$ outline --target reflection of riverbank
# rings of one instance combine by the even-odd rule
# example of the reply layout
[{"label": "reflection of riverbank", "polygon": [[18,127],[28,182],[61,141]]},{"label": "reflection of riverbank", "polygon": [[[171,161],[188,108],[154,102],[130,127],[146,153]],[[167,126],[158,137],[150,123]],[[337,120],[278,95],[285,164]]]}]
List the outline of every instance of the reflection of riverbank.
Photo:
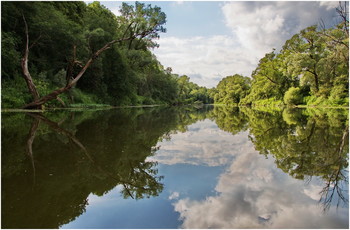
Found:
[{"label": "reflection of riverbank", "polygon": [[292,178],[277,168],[272,157],[267,159],[254,150],[254,146],[250,143],[250,147],[244,152],[239,153],[225,172],[221,174],[215,188],[218,195],[212,195],[201,200],[197,200],[184,197],[174,202],[174,209],[179,212],[183,222],[182,228],[257,228],[348,228],[348,208],[340,206],[337,210],[334,206],[326,213],[323,212],[322,206],[318,206],[319,193],[322,189],[323,183],[318,180],[313,180],[306,184],[302,181]]},{"label": "reflection of riverbank", "polygon": [[[169,165],[184,164],[215,166],[223,163],[227,169],[220,176],[215,188],[216,195],[212,195],[200,200],[183,195],[179,189],[172,192],[177,195],[173,205],[185,223],[180,227],[187,228],[287,228],[348,228],[348,207],[347,198],[349,193],[345,190],[348,186],[345,171],[348,163],[346,158],[348,149],[346,117],[342,112],[327,112],[333,116],[317,111],[289,110],[268,112],[251,110],[247,109],[242,112],[235,108],[216,107],[209,115],[222,130],[217,129],[216,125],[210,120],[201,121],[189,126],[187,132],[171,135],[170,141],[160,143],[160,149],[153,158],[161,163]],[[230,136],[228,132],[235,134]],[[332,176],[338,174],[337,178]]]},{"label": "reflection of riverbank", "polygon": [[[260,228],[272,226],[283,228],[283,223],[290,224],[287,220],[283,221],[286,215],[302,218],[296,210],[303,208],[310,212],[309,218],[315,221],[304,226],[317,226],[317,213],[331,224],[336,220],[345,227],[347,204],[340,203],[338,218],[334,215],[336,203],[348,197],[348,191],[342,191],[347,184],[348,123],[347,112],[310,110],[259,111],[246,108],[204,107],[197,109],[192,107],[172,108],[137,108],[67,113],[63,111],[36,114],[30,117],[22,113],[3,113],[2,122],[2,227],[56,228],[81,216],[81,221],[74,222],[76,227],[87,218],[93,223],[92,214],[97,200],[103,202],[99,212],[103,214],[103,208],[117,209],[121,207],[112,203],[111,194],[118,194],[118,203],[125,199],[123,209],[112,212],[134,217],[136,223],[140,215],[138,205],[148,203],[142,209],[144,213],[152,213],[152,209],[168,207],[166,212],[156,211],[173,225],[167,225],[166,220],[159,225],[153,221],[151,228],[177,226],[179,214],[184,222],[184,226],[215,227],[244,226],[245,222]],[[132,226],[125,223],[116,224],[113,215],[109,215],[109,226]],[[95,217],[97,229],[105,219],[101,216]],[[215,218],[209,216],[204,220],[196,214],[208,210],[200,215],[219,215]],[[325,213],[320,212],[326,205],[330,205]],[[302,221],[291,226],[302,227]],[[86,209],[93,210],[86,216]],[[320,204],[321,190],[324,195]],[[307,217],[306,211],[299,211]],[[151,223],[143,218],[144,223]],[[125,200],[136,201],[130,203]]]},{"label": "reflection of riverbank", "polygon": [[170,141],[163,141],[159,143],[160,148],[155,155],[150,157],[149,160],[154,160],[160,163],[169,165],[178,164],[190,164],[194,165],[219,166],[230,164],[235,156],[239,153],[245,151],[243,142],[247,137],[247,132],[240,133],[236,135],[233,135],[227,132],[220,130],[214,122],[206,118],[206,120],[200,121],[187,127],[187,131],[183,133],[179,133],[172,135]]},{"label": "reflection of riverbank", "polygon": [[[150,108],[131,108],[122,110],[78,112],[67,113],[63,111],[47,113],[48,118],[41,113],[26,114],[20,113],[7,113],[2,119],[2,227],[9,228],[57,228],[61,225],[71,221],[84,212],[88,202],[87,198],[91,193],[101,196],[119,185],[123,188],[120,192],[124,198],[140,199],[159,195],[163,189],[162,176],[158,175],[157,162],[148,162],[144,160],[156,151],[155,145],[159,139],[172,130],[176,129],[179,123],[178,112],[171,110],[162,110]],[[186,126],[184,120],[180,126]]]}]

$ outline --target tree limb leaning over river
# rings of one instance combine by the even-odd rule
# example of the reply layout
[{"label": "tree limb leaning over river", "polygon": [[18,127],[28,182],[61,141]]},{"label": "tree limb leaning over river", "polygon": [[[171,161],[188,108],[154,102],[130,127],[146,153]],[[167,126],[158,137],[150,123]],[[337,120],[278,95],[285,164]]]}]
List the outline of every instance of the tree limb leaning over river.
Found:
[{"label": "tree limb leaning over river", "polygon": [[[135,175],[133,179],[123,180],[122,176],[117,172],[116,175],[104,169],[89,153],[83,144],[76,138],[74,134],[60,127],[58,123],[55,122],[48,119],[41,114],[35,113],[26,113],[37,121],[33,123],[27,143],[27,147],[30,151],[31,160],[33,155],[32,146],[35,135],[35,132],[38,127],[40,121],[44,123],[57,132],[66,136],[82,150],[84,154],[93,164],[99,171],[116,181],[124,187],[126,193],[133,199],[138,199],[140,194],[146,193],[150,193],[152,195],[157,195],[160,190],[164,187],[156,180],[156,178],[146,172],[140,167],[138,167],[142,175]],[[147,178],[144,185],[142,184],[138,185],[134,183],[134,179],[141,178],[143,174]],[[160,189],[155,189],[151,187],[153,186],[157,188],[159,187]],[[133,191],[136,195],[136,198],[133,194]],[[129,170],[133,170],[132,166]],[[34,166],[34,162],[32,159],[33,164]]]},{"label": "tree limb leaning over river", "polygon": [[[42,105],[51,100],[56,99],[57,99],[59,95],[67,91],[73,87],[80,79],[91,65],[99,56],[100,54],[106,50],[111,48],[112,45],[118,42],[125,41],[131,39],[131,37],[127,38],[124,38],[111,41],[106,44],[100,49],[95,52],[92,56],[86,63],[79,73],[75,76],[73,80],[64,87],[58,89],[53,91],[50,93],[40,98],[36,99],[32,102],[23,106],[22,108],[25,109],[40,109]],[[28,58],[27,52],[26,51],[26,56],[22,59],[26,60],[26,64],[28,62],[27,58]]]},{"label": "tree limb leaning over river", "polygon": [[[107,43],[101,48],[94,53],[92,55],[77,75],[69,81],[67,81],[65,86],[61,88],[55,90],[48,94],[44,96],[40,97],[35,85],[33,81],[28,68],[29,46],[29,35],[28,28],[24,15],[23,19],[25,23],[25,27],[26,43],[25,51],[22,60],[22,71],[24,78],[27,82],[27,86],[34,99],[34,101],[23,106],[22,109],[42,109],[42,105],[51,100],[55,99],[59,100],[62,105],[62,101],[57,96],[67,91],[77,84],[86,71],[101,54],[105,51],[111,48],[113,44],[135,39],[136,38],[144,35],[144,31],[141,30],[134,34],[130,34],[128,37],[124,37],[126,33],[124,32],[122,38],[113,40]],[[133,22],[132,22],[127,26],[126,30],[128,30]],[[76,53],[73,54],[76,55]]]}]

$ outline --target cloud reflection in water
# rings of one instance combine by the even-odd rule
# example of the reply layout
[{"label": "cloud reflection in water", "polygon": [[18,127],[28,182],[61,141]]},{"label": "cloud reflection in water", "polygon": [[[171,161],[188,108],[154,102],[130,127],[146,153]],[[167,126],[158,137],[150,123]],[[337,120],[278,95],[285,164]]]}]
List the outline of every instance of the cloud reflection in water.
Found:
[{"label": "cloud reflection in water", "polygon": [[[348,228],[348,209],[343,207],[332,208],[325,214],[318,201],[322,187],[322,181],[314,179],[308,183],[291,177],[277,168],[272,158],[266,159],[255,150],[253,144],[249,141],[247,132],[242,132],[234,136],[218,129],[211,120],[206,120],[192,125],[187,132],[173,135],[170,143],[162,143],[161,149],[154,159],[164,164],[172,164],[183,163],[213,166],[225,163],[228,167],[219,178],[215,188],[217,195],[208,196],[202,200],[185,197],[175,200],[173,204],[175,211],[180,212],[180,217],[183,221],[182,228]],[[185,140],[191,136],[191,143]],[[175,154],[169,154],[170,150]]]}]

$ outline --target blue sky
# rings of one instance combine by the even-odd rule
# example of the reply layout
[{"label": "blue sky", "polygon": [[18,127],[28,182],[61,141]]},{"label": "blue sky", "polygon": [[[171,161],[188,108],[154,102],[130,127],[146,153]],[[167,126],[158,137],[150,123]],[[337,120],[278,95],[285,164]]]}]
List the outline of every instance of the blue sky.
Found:
[{"label": "blue sky", "polygon": [[[161,38],[157,41],[161,46],[153,51],[159,61],[166,67],[172,67],[173,73],[188,75],[192,81],[202,86],[215,87],[222,78],[234,74],[241,74],[248,77],[256,67],[260,59],[275,47],[278,52],[286,40],[308,26],[318,24],[321,19],[329,25],[334,25],[336,21],[335,7],[339,5],[337,1],[288,2],[284,1],[263,2],[243,1],[216,1],[212,2],[204,1],[153,1],[145,3],[159,6],[167,14],[166,33],[160,34]],[[100,2],[117,15],[121,2],[109,1]]]}]

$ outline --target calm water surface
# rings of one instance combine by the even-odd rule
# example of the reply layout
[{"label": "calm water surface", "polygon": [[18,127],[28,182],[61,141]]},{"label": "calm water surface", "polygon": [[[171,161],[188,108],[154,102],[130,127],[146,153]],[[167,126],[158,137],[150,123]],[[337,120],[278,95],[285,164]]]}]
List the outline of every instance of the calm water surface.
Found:
[{"label": "calm water surface", "polygon": [[2,113],[1,168],[2,177],[1,198],[1,228],[200,228],[349,228],[348,189],[348,161],[349,143],[348,110],[308,110],[260,111],[244,108],[208,107],[201,108],[136,108],[80,112],[66,111],[35,114],[15,113]]}]

